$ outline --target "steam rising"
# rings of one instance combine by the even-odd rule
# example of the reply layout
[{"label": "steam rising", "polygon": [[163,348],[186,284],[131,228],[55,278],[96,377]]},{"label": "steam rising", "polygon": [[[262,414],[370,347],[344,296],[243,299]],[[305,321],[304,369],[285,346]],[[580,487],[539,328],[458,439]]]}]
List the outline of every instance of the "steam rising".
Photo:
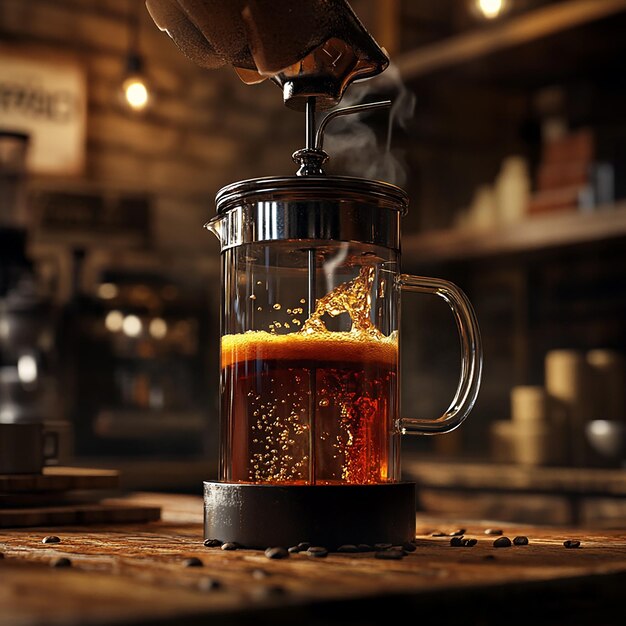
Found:
[{"label": "steam rising", "polygon": [[406,130],[414,112],[416,99],[415,94],[407,89],[403,82],[397,66],[390,64],[386,70],[374,78],[353,84],[348,90],[342,101],[341,107],[387,99],[392,100],[392,107],[385,112],[390,117],[386,136],[379,138],[373,128],[367,124],[367,117],[373,114],[381,116],[383,112],[374,113],[370,112],[339,117],[330,123],[325,134],[325,149],[331,157],[328,167],[342,174],[380,180],[401,186],[406,182],[408,168],[405,162],[403,152],[392,148],[392,131],[397,128]]}]

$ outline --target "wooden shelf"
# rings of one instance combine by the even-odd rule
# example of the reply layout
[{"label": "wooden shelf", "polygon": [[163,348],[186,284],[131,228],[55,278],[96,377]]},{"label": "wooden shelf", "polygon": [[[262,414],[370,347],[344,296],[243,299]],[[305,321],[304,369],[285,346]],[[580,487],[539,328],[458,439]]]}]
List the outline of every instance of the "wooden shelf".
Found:
[{"label": "wooden shelf", "polygon": [[422,488],[476,492],[538,494],[595,497],[626,498],[626,472],[621,468],[595,468],[532,466],[483,462],[466,462],[449,460],[419,460],[403,459],[403,469],[408,480],[414,480]]},{"label": "wooden shelf", "polygon": [[[570,0],[553,4],[530,11],[517,17],[502,21],[425,46],[406,52],[398,56],[396,63],[404,80],[409,81],[424,78],[443,71],[470,65],[475,62],[483,62],[489,57],[499,56],[510,51],[518,51],[521,46],[532,44],[532,48],[538,43],[553,37],[592,25],[602,20],[611,19],[626,11],[626,0]],[[550,56],[543,55],[544,61],[551,61]]]},{"label": "wooden shelf", "polygon": [[519,222],[483,229],[454,229],[426,232],[413,235],[408,235],[403,238],[403,259],[409,263],[426,263],[430,264],[470,259],[486,258],[501,255],[531,252],[587,243],[605,241],[626,236],[626,201],[616,205],[598,208],[593,213],[575,213],[565,212],[549,215],[533,216]]}]

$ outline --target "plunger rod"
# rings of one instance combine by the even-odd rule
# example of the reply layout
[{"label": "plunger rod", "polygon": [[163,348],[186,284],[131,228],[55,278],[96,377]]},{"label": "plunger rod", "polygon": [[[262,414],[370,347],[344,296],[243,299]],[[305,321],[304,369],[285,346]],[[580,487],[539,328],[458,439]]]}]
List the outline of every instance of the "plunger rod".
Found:
[{"label": "plunger rod", "polygon": [[[311,367],[309,375],[309,389],[310,393],[309,402],[309,482],[312,486],[316,481],[316,383],[316,368]],[[311,248],[307,250],[308,258],[308,316],[311,317],[316,307],[316,255],[315,248]],[[306,149],[315,149],[316,134],[315,121],[315,110],[316,106],[315,97],[308,97],[306,104]]]},{"label": "plunger rod", "polygon": [[315,118],[316,98],[312,96],[308,96],[306,103],[306,118],[305,122],[306,126],[306,141],[305,143],[306,149],[314,149],[316,140]]}]

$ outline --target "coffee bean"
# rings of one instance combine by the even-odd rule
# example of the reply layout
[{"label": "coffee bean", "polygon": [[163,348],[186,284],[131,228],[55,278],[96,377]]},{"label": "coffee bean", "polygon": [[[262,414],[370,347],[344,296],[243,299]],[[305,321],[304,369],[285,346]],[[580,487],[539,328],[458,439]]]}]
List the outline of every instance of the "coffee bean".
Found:
[{"label": "coffee bean", "polygon": [[448,536],[461,536],[465,534],[466,533],[466,529],[462,528],[449,533]]},{"label": "coffee bean", "polygon": [[222,586],[221,582],[215,579],[209,578],[204,578],[199,582],[198,587],[201,591],[213,591],[221,588]]},{"label": "coffee bean", "polygon": [[279,585],[270,585],[257,588],[254,593],[256,597],[263,599],[264,598],[268,598],[285,595],[286,593],[286,589]]},{"label": "coffee bean", "polygon": [[359,552],[372,552],[374,549],[371,545],[367,544],[358,544],[357,547]]},{"label": "coffee bean", "polygon": [[489,528],[484,531],[484,534],[489,535],[501,535],[503,534],[503,530],[501,529]]},{"label": "coffee bean", "polygon": [[337,552],[342,553],[357,553],[359,552],[359,548],[355,545],[351,544],[346,544],[342,545],[337,548]]},{"label": "coffee bean", "polygon": [[203,563],[199,558],[195,557],[191,557],[186,559],[182,563],[184,567],[202,567]]},{"label": "coffee bean", "polygon": [[508,537],[504,536],[497,538],[493,543],[493,546],[498,548],[501,547],[509,547],[512,545],[511,541]]},{"label": "coffee bean", "polygon": [[288,558],[289,554],[288,550],[283,547],[270,547],[265,550],[265,556],[270,559],[281,559]]},{"label": "coffee bean", "polygon": [[463,539],[462,545],[465,547],[471,547],[477,544],[477,539],[473,538],[469,538],[467,539]]},{"label": "coffee bean", "polygon": [[513,544],[517,546],[528,545],[529,541],[527,537],[525,536],[515,536],[513,540]]},{"label": "coffee bean", "polygon": [[416,545],[411,542],[407,542],[402,544],[402,547],[405,551],[410,552],[414,552],[416,549]]},{"label": "coffee bean", "polygon": [[402,550],[390,549],[385,549],[387,550],[377,551],[374,556],[378,559],[389,560],[400,560],[406,555]]},{"label": "coffee bean", "polygon": [[378,543],[374,544],[374,549],[378,551],[382,551],[390,549],[393,545],[390,543]]},{"label": "coffee bean", "polygon": [[42,543],[47,544],[53,544],[60,543],[61,539],[57,536],[47,536],[42,539]]},{"label": "coffee bean", "polygon": [[70,559],[65,557],[60,557],[51,561],[50,566],[56,568],[62,568],[71,567],[72,563]]},{"label": "coffee bean", "polygon": [[308,542],[301,542],[297,544],[297,546],[300,551],[307,551],[309,548],[311,544]]},{"label": "coffee bean", "polygon": [[221,549],[226,551],[239,549],[241,547],[238,543],[234,542],[226,542],[221,545]]},{"label": "coffee bean", "polygon": [[459,546],[463,546],[463,538],[458,536],[455,536],[450,539],[450,545],[453,546],[457,547]]},{"label": "coffee bean", "polygon": [[288,553],[293,554],[299,553],[300,551],[301,550],[297,547],[299,546],[292,546],[288,548]]},{"label": "coffee bean", "polygon": [[206,547],[221,547],[223,544],[222,540],[216,539],[206,539],[202,544]]},{"label": "coffee bean", "polygon": [[264,579],[270,576],[271,574],[267,571],[258,567],[251,572],[252,577],[255,579],[259,580]]},{"label": "coffee bean", "polygon": [[447,537],[448,535],[447,533],[441,532],[435,532],[431,533],[432,538],[433,537]]},{"label": "coffee bean", "polygon": [[567,540],[563,542],[564,547],[569,549],[578,548],[580,547],[581,543],[579,540]]},{"label": "coffee bean", "polygon": [[317,546],[312,546],[306,551],[309,556],[318,558],[322,558],[327,557],[328,551],[325,547]]}]

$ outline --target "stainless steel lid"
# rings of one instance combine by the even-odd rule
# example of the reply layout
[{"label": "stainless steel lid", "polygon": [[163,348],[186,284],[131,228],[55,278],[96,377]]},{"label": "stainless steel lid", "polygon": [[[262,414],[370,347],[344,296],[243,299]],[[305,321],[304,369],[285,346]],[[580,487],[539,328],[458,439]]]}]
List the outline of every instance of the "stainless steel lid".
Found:
[{"label": "stainless steel lid", "polygon": [[399,250],[400,218],[408,210],[408,194],[400,188],[385,182],[346,176],[292,176],[288,177],[267,177],[240,181],[222,188],[216,195],[217,215],[205,226],[219,237],[223,249],[248,243],[276,241],[330,240],[368,243]]}]

